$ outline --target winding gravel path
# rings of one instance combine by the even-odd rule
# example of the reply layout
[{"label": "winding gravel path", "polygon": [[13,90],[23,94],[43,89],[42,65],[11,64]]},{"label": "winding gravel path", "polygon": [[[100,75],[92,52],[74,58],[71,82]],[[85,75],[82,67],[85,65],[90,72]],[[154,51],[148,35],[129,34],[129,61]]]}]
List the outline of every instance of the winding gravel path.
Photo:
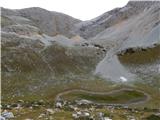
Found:
[{"label": "winding gravel path", "polygon": [[115,104],[102,103],[90,101],[94,104],[99,105],[115,105],[113,106],[120,105],[128,105],[137,104],[141,104],[146,102],[150,100],[150,95],[144,92],[145,91],[138,90],[127,88],[121,88],[123,89],[114,90],[107,92],[96,92],[80,89],[75,89],[62,92],[56,95],[58,96],[55,97],[55,101],[56,101],[60,100],[61,96],[68,94],[72,92],[83,92],[88,94],[103,95],[109,95],[123,91],[135,91],[143,93],[145,97],[143,99],[139,99],[138,101],[138,99],[134,101],[128,101],[127,103],[123,104],[119,104],[115,103]]}]

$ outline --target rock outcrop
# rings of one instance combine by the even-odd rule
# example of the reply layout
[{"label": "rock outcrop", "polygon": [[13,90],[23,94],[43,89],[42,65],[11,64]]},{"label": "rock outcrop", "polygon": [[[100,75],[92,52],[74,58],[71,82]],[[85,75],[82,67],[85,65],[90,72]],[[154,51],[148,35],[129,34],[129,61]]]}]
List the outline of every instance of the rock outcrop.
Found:
[{"label": "rock outcrop", "polygon": [[[159,1],[147,1],[149,2],[143,1],[129,1],[127,5],[121,8],[117,8],[103,14],[91,20],[87,21],[81,22],[75,25],[75,27],[73,31],[83,37],[87,39],[90,38],[94,37],[101,32],[117,24],[119,24],[126,20],[127,20],[135,16],[139,16],[139,14],[141,14],[148,9],[149,9],[153,6],[159,7]],[[158,13],[158,10],[157,11]]]}]

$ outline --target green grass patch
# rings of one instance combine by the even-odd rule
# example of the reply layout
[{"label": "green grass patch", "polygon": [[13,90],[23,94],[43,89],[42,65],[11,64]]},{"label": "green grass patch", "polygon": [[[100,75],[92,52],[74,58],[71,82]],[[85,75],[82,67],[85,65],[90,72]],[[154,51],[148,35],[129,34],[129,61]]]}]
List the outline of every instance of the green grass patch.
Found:
[{"label": "green grass patch", "polygon": [[142,93],[137,91],[131,90],[121,90],[123,91],[119,90],[121,91],[110,93],[112,94],[91,94],[83,92],[71,92],[63,96],[61,96],[65,99],[73,101],[73,100],[82,99],[86,99],[91,101],[100,103],[115,104],[123,104],[128,103],[132,101],[137,101],[145,99],[147,97]]},{"label": "green grass patch", "polygon": [[155,61],[160,59],[160,51],[159,53],[160,49],[160,45],[157,45],[157,46],[153,48],[149,48],[142,50],[137,50],[132,53],[124,53],[124,55],[119,55],[119,60],[122,62],[120,63],[127,64],[144,64],[151,63],[155,62]]}]

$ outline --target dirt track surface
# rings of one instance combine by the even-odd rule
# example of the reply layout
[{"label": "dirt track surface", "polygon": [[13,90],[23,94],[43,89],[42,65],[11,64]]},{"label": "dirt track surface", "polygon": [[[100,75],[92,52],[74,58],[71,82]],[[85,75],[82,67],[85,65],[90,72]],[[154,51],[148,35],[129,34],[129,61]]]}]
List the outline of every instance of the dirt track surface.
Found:
[{"label": "dirt track surface", "polygon": [[128,101],[127,103],[123,104],[116,104],[118,103],[114,104],[102,103],[90,101],[94,104],[99,105],[115,105],[113,106],[122,105],[128,105],[137,104],[141,104],[146,102],[150,100],[150,95],[144,92],[144,91],[132,89],[126,88],[121,88],[123,89],[114,90],[107,92],[96,92],[90,91],[79,89],[75,89],[62,92],[58,94],[57,95],[55,99],[55,101],[61,100],[59,99],[64,95],[68,94],[72,92],[83,92],[88,94],[103,95],[110,95],[118,92],[127,90],[128,91],[135,91],[143,93],[145,97],[141,99],[139,99],[132,101]]}]

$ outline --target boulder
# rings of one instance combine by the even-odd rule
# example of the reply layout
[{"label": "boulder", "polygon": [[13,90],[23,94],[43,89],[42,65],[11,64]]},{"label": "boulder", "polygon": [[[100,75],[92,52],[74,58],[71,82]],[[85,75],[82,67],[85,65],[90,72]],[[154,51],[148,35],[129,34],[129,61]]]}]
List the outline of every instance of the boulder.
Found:
[{"label": "boulder", "polygon": [[46,109],[47,113],[52,114],[54,114],[56,112],[52,109]]},{"label": "boulder", "polygon": [[55,106],[57,107],[55,108],[62,108],[62,103],[61,102],[57,102]]},{"label": "boulder", "polygon": [[6,120],[4,117],[0,116],[0,120]]},{"label": "boulder", "polygon": [[3,113],[2,111],[2,117],[3,117],[7,119],[14,118],[14,116],[12,112],[8,112],[6,109]]}]

